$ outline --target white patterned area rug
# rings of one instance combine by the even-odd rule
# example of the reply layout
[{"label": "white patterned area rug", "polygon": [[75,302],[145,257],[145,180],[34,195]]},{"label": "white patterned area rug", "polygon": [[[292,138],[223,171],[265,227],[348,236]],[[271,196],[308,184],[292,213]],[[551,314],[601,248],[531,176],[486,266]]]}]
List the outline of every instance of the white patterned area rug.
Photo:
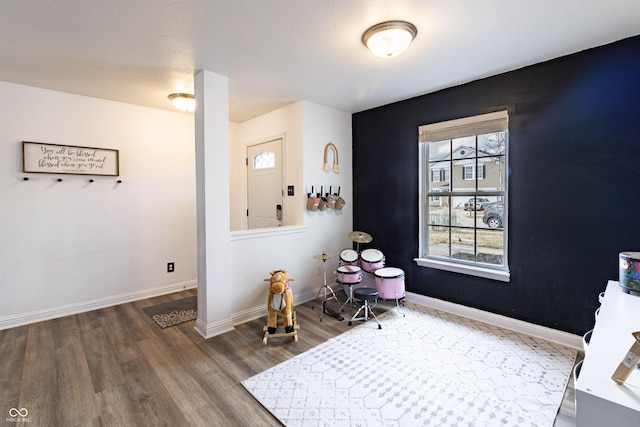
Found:
[{"label": "white patterned area rug", "polygon": [[286,426],[456,426],[460,427],[515,426],[553,426],[576,356],[575,350],[539,339],[407,302],[406,307],[401,308],[404,318],[396,308],[380,317],[382,330],[371,320],[242,382],[243,386],[267,409]]}]

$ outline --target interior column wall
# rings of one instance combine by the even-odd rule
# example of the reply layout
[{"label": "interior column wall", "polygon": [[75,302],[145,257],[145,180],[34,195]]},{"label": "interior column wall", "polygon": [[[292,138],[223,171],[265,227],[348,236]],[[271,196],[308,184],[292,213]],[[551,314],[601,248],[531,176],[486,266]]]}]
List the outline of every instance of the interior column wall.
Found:
[{"label": "interior column wall", "polygon": [[219,304],[219,301],[228,301],[233,297],[232,288],[227,285],[230,275],[229,203],[229,175],[228,78],[208,71],[204,70],[197,73],[194,80],[197,106],[195,117],[196,174],[198,249],[198,317],[195,329],[206,338],[228,331],[233,329],[229,304]]}]

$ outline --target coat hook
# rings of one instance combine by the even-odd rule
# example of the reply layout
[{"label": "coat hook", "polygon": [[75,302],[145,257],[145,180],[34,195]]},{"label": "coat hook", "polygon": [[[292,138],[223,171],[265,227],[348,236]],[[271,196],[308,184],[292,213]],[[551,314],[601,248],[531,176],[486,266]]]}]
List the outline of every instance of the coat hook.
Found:
[{"label": "coat hook", "polygon": [[92,183],[95,181],[93,179],[89,179],[89,182]]},{"label": "coat hook", "polygon": [[122,180],[118,180],[115,182],[119,183],[122,183]]},{"label": "coat hook", "polygon": [[62,178],[58,178],[57,180],[58,182],[62,182],[63,181]]},{"label": "coat hook", "polygon": [[24,181],[28,181],[29,179],[29,177],[24,177],[23,179]]}]

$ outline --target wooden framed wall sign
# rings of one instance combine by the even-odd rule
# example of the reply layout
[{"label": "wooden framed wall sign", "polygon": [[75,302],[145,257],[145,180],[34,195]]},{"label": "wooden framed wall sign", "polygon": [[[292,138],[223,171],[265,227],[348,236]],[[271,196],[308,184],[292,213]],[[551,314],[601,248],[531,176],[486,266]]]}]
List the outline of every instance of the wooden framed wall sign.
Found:
[{"label": "wooden framed wall sign", "polygon": [[86,175],[119,176],[119,150],[113,149],[40,143],[23,141],[22,145],[23,163],[23,172],[30,173],[67,174]]}]

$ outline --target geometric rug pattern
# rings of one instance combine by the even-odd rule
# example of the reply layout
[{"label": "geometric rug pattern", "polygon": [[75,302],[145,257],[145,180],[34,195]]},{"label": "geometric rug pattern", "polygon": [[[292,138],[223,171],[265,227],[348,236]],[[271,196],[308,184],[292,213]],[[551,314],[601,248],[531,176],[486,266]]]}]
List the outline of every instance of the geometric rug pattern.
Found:
[{"label": "geometric rug pattern", "polygon": [[378,317],[382,326],[380,330],[373,321],[355,323],[352,329],[242,382],[243,386],[268,410],[286,426],[468,426],[553,426],[577,355],[576,351],[558,344],[407,302],[405,306],[391,310]]}]

